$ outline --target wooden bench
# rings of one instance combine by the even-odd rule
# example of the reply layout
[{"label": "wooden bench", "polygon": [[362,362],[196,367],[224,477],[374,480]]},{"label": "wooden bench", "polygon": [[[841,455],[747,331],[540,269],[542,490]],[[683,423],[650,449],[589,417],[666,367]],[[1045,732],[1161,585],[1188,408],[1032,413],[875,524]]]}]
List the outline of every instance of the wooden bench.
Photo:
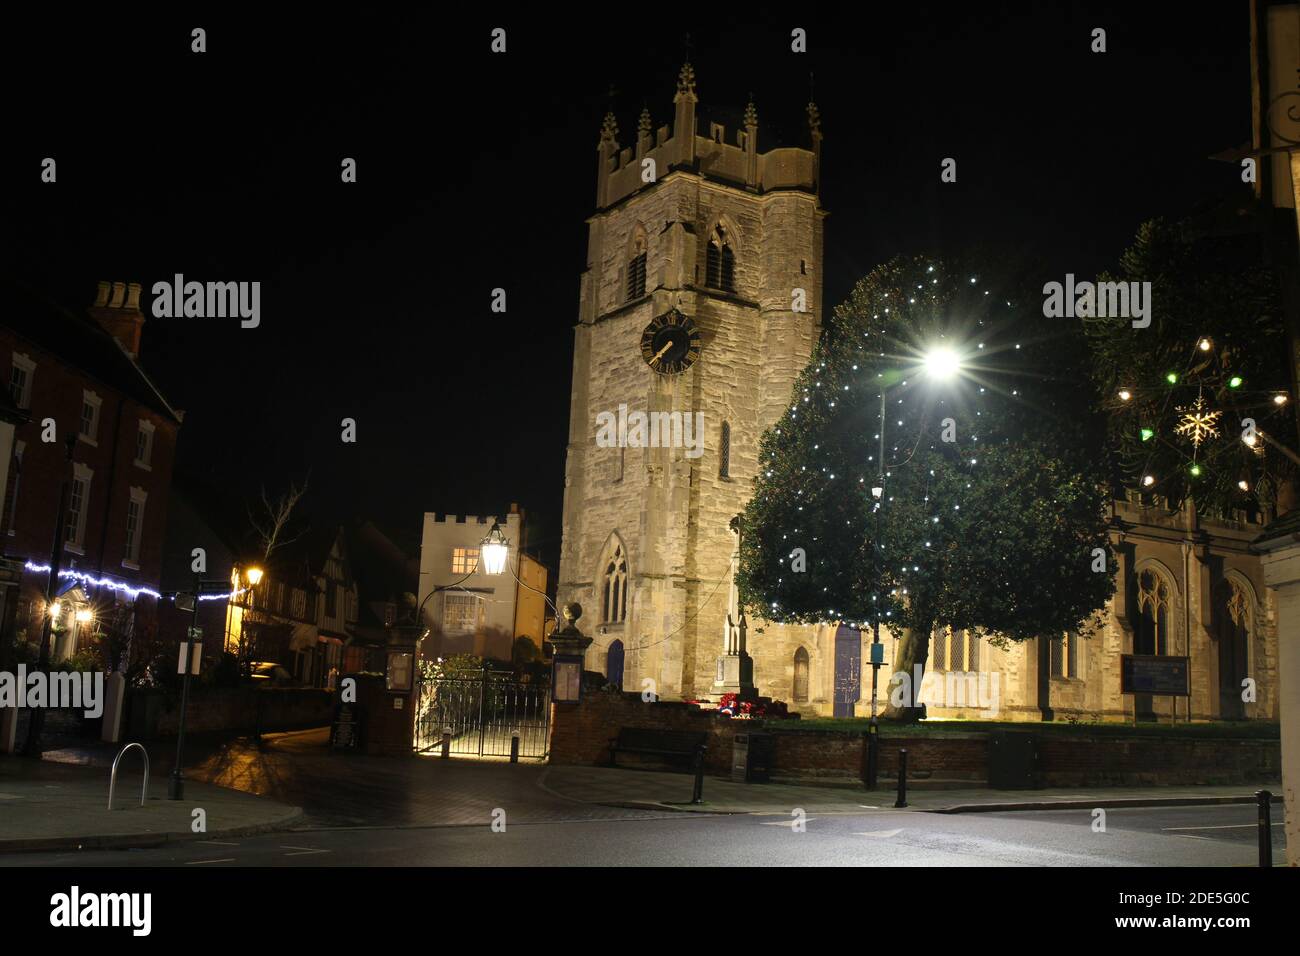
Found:
[{"label": "wooden bench", "polygon": [[704,753],[707,732],[662,730],[658,729],[625,727],[620,729],[617,738],[610,738],[610,766],[616,766],[616,755],[620,752],[665,757],[678,759],[683,758],[692,759],[698,753]]}]

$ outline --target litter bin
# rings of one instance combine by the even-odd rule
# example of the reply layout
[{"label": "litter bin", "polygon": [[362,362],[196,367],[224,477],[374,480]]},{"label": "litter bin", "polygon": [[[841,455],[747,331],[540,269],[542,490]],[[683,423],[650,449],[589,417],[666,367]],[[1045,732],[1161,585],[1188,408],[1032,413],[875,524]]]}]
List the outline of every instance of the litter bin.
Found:
[{"label": "litter bin", "polygon": [[1036,738],[1029,733],[995,732],[990,735],[988,759],[988,786],[993,789],[1009,790],[1032,789],[1038,786],[1035,773],[1036,755]]},{"label": "litter bin", "polygon": [[735,733],[733,745],[733,761],[731,778],[735,782],[769,783],[773,749],[773,739],[771,734],[757,732]]}]

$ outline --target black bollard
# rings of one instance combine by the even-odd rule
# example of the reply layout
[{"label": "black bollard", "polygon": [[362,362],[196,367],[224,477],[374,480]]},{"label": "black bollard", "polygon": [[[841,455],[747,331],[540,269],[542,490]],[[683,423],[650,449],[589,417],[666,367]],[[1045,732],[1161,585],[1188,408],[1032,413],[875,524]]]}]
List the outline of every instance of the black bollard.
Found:
[{"label": "black bollard", "polygon": [[442,735],[441,758],[444,759],[449,759],[451,739],[451,733],[448,731],[444,731]]},{"label": "black bollard", "polygon": [[518,763],[520,740],[518,732],[516,732],[512,735],[511,742],[510,763]]},{"label": "black bollard", "polygon": [[1263,868],[1272,868],[1271,810],[1271,800],[1273,795],[1267,789],[1256,792],[1258,811],[1258,842],[1259,866]]},{"label": "black bollard", "polygon": [[907,799],[907,749],[900,749],[899,754],[899,770],[897,794],[897,798],[895,804],[895,808],[904,808],[908,806]]},{"label": "black bollard", "polygon": [[695,774],[692,798],[690,802],[694,805],[698,805],[702,803],[703,782],[704,772],[704,759],[705,747],[701,745],[696,751],[694,759],[694,766]]}]

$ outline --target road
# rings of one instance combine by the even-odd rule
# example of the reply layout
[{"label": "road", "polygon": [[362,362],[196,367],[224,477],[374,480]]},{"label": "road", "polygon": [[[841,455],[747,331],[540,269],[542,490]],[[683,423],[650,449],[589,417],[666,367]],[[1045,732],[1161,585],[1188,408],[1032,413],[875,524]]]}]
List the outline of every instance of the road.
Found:
[{"label": "road", "polygon": [[[1067,866],[1254,866],[1257,858],[1254,808],[1248,805],[1115,809],[1107,811],[1106,832],[1094,832],[1091,810],[1071,810],[957,814],[869,812],[808,817],[801,832],[789,816],[621,812],[620,818],[512,823],[507,815],[504,832],[493,832],[490,815],[479,825],[396,828],[306,828],[258,837],[174,844],[155,849],[0,855],[0,866],[156,867],[309,866],[585,866]],[[1281,859],[1281,825],[1274,821],[1275,858]]]}]

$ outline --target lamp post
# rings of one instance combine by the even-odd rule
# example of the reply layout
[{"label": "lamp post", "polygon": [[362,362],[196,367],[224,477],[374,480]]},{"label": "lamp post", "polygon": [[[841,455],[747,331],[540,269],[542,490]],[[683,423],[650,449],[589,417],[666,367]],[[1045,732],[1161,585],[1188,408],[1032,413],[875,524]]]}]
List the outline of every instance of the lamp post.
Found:
[{"label": "lamp post", "polygon": [[[45,598],[47,612],[43,618],[40,651],[37,668],[39,672],[48,673],[50,661],[50,647],[54,618],[58,613],[59,604],[55,598],[62,561],[62,553],[66,532],[65,527],[69,493],[70,470],[65,468],[56,514]],[[44,708],[37,707],[31,710],[27,736],[23,750],[23,756],[40,758],[42,754],[41,736],[44,719]],[[65,439],[67,463],[71,464],[78,436],[74,432]]]},{"label": "lamp post", "polygon": [[[871,649],[872,683],[867,763],[867,785],[874,788],[877,782],[879,729],[877,713],[879,667],[883,666],[883,648],[880,637],[880,606],[879,597],[883,595],[882,522],[886,472],[885,466],[886,395],[891,383],[882,381],[880,397],[880,419],[878,439],[878,479],[870,491],[875,500],[874,511],[875,515],[874,542],[878,573],[877,604],[873,618],[873,637]],[[936,348],[924,353],[921,366],[929,377],[942,381],[950,379],[961,371],[961,362],[956,353],[946,348]]]}]

